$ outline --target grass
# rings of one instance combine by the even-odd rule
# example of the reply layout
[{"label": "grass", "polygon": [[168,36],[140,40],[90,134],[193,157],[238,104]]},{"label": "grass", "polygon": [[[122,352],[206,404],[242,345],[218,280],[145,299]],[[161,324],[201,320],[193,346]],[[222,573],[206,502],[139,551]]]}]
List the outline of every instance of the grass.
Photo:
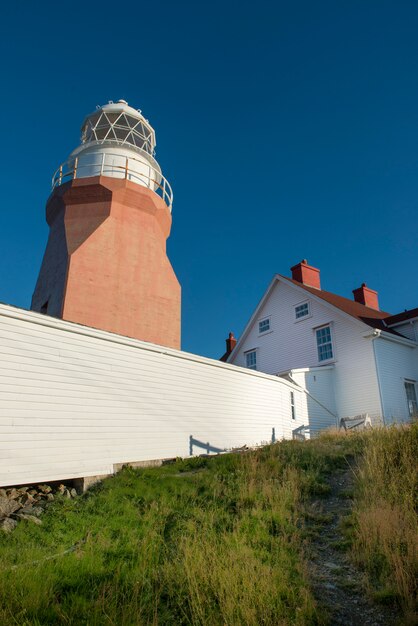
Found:
[{"label": "grass", "polygon": [[397,602],[402,607],[406,623],[417,623],[416,603],[418,564],[417,519],[417,504],[418,486],[417,473],[418,451],[418,424],[414,423],[411,427],[381,429],[368,436],[357,475],[352,518],[351,533],[352,544],[351,553],[355,561],[368,572],[371,589],[376,599],[385,603]]},{"label": "grass", "polygon": [[[319,441],[315,445],[287,442],[241,455],[227,455],[209,459],[192,459],[155,469],[143,470],[126,469],[77,500],[62,500],[53,504],[45,514],[41,528],[21,522],[13,534],[0,538],[0,624],[160,624],[257,625],[318,624],[323,622],[310,592],[302,548],[301,529],[302,503],[314,495],[326,492],[326,475],[334,465],[343,463],[344,453],[338,449],[323,455],[324,444]],[[49,560],[44,560],[75,546],[74,551]]]},{"label": "grass", "polygon": [[[327,475],[347,466],[347,458],[364,455],[364,462],[358,475],[359,481],[353,495],[354,511],[350,526],[352,555],[374,578],[377,566],[384,565],[376,591],[388,602],[391,591],[387,582],[394,579],[392,571],[410,571],[411,483],[408,477],[402,498],[394,483],[402,481],[406,462],[412,452],[410,438],[414,430],[357,436],[325,435],[311,442],[284,442],[245,454],[183,460],[160,468],[135,470],[127,468],[75,500],[58,500],[44,513],[42,527],[22,521],[11,535],[0,535],[0,624],[25,626],[57,624],[88,625],[181,625],[236,626],[241,625],[310,626],[325,624],[325,617],[317,608],[310,589],[304,554],[308,535],[304,529],[304,513],[308,502],[327,496]],[[377,513],[388,501],[395,520],[401,520],[402,542],[398,531],[396,545],[388,538],[383,551],[380,545],[382,529],[376,525]],[[381,466],[393,484],[388,491],[385,479],[373,481],[375,491],[372,499],[369,485],[372,468]],[[391,547],[407,555],[406,561],[392,559]],[[408,598],[412,588],[408,582],[401,585],[402,598]],[[386,452],[385,463],[377,463],[383,448]],[[396,449],[397,474],[391,471]],[[369,497],[372,504],[370,515],[366,504]],[[404,495],[409,506],[404,511]]]}]

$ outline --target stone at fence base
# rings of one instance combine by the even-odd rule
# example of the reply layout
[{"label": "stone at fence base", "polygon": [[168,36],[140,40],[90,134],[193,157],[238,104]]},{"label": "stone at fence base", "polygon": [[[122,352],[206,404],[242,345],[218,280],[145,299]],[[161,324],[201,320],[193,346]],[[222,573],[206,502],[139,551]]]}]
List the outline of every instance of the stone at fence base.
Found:
[{"label": "stone at fence base", "polygon": [[38,506],[28,506],[21,509],[20,509],[18,513],[13,515],[16,515],[14,516],[25,515],[33,515],[37,517],[39,517],[43,512],[43,511],[42,507]]},{"label": "stone at fence base", "polygon": [[50,485],[44,484],[38,486],[39,491],[44,494],[48,494],[51,493],[52,489]]},{"label": "stone at fence base", "polygon": [[69,499],[77,497],[77,493],[75,489],[62,484],[55,488],[55,496],[53,492],[54,486],[43,484],[36,487],[28,486],[11,487],[0,490],[0,531],[7,533],[13,531],[19,521],[24,520],[30,521],[36,524],[42,524],[40,517],[49,503],[53,501],[57,495]]},{"label": "stone at fence base", "polygon": [[42,522],[39,518],[34,515],[22,513],[19,512],[16,516],[17,517],[22,520],[26,520],[34,523],[41,526]]},{"label": "stone at fence base", "polygon": [[12,499],[5,497],[0,497],[0,519],[6,518],[20,508],[21,506],[19,503]]},{"label": "stone at fence base", "polygon": [[32,504],[36,502],[36,500],[32,494],[24,492],[22,495],[19,499],[22,505],[27,505]]},{"label": "stone at fence base", "polygon": [[17,525],[17,521],[8,517],[0,522],[0,528],[3,532],[8,533],[12,532]]}]

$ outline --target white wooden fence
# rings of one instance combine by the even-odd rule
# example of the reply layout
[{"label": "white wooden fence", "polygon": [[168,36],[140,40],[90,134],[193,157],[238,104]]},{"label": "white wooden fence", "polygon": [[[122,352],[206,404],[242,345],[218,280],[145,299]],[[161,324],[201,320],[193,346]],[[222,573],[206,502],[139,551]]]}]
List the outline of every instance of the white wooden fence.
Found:
[{"label": "white wooden fence", "polygon": [[[44,316],[40,314],[0,304],[0,486],[110,474],[122,463],[169,458],[216,451],[292,437],[292,430],[309,423],[304,395],[300,388],[283,379],[197,356]],[[294,392],[298,409],[294,421],[291,416],[290,391]]]}]

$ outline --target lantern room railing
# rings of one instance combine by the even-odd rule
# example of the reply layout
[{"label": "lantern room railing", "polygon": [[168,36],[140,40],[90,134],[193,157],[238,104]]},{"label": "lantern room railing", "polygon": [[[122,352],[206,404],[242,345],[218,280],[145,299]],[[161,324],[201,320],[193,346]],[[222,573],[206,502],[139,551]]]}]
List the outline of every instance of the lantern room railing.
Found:
[{"label": "lantern room railing", "polygon": [[[171,212],[173,201],[173,193],[170,185],[164,177],[147,163],[134,157],[123,156],[117,153],[101,152],[91,152],[65,162],[57,169],[52,178],[52,190],[73,179],[97,176],[108,176],[132,181],[151,190],[161,197]],[[123,164],[114,164],[115,157],[118,161],[124,160]]]}]

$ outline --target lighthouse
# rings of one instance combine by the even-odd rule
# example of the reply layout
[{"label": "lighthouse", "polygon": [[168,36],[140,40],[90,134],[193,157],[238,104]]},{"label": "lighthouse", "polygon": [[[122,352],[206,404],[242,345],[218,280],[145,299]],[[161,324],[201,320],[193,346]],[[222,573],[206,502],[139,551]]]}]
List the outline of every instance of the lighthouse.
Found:
[{"label": "lighthouse", "polygon": [[174,348],[180,348],[181,288],[166,253],[166,241],[171,231],[172,190],[155,158],[155,131],[140,111],[120,100],[99,107],[84,119],[81,130],[81,143],[53,175],[52,191],[46,205],[46,217],[50,230],[47,245],[32,300],[32,310],[73,322]]}]

